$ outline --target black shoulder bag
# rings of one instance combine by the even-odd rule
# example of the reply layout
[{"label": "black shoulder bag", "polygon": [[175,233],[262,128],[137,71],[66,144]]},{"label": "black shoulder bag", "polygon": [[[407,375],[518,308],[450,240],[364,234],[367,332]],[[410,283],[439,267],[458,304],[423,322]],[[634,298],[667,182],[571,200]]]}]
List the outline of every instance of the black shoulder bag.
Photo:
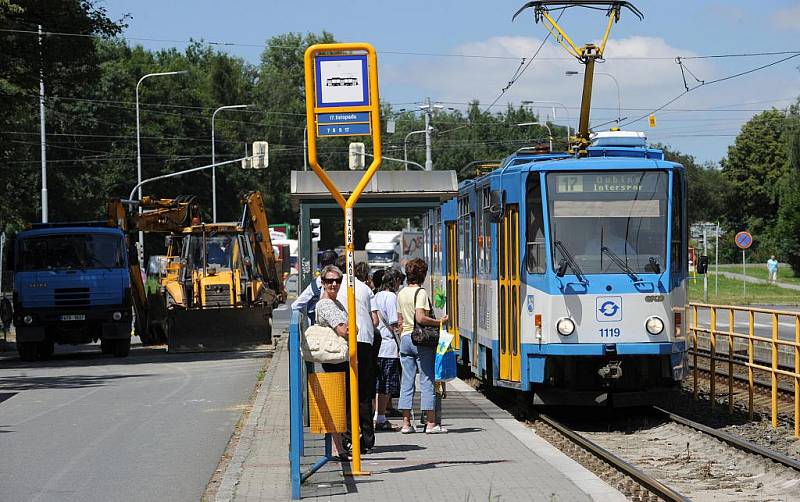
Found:
[{"label": "black shoulder bag", "polygon": [[[417,346],[436,347],[438,344],[440,326],[424,326],[417,323],[416,318],[416,302],[417,296],[422,288],[420,286],[414,295],[414,300],[413,304],[414,308],[414,325],[413,330],[410,336],[413,343]],[[429,298],[428,300],[430,316],[435,319],[432,305]]]}]

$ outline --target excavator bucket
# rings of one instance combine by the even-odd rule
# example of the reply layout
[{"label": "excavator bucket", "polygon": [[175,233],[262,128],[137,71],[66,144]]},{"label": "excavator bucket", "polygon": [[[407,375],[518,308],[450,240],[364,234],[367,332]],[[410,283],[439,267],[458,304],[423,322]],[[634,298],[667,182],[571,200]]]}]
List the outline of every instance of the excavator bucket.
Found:
[{"label": "excavator bucket", "polygon": [[168,352],[189,352],[246,350],[272,343],[271,326],[272,309],[270,306],[255,306],[242,308],[171,309],[169,315]]}]

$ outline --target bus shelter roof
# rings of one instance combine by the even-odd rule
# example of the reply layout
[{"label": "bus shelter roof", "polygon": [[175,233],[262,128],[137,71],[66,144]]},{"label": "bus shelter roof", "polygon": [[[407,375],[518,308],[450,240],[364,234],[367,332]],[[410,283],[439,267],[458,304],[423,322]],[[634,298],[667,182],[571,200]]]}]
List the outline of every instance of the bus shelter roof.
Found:
[{"label": "bus shelter roof", "polygon": [[[458,194],[458,184],[456,171],[378,171],[372,178],[362,194],[355,208],[356,216],[365,217],[364,210],[368,210],[367,215],[372,218],[385,218],[418,216],[426,210],[435,207]],[[341,215],[341,210],[332,197],[330,193],[313,171],[291,171],[291,200],[294,210],[304,206],[312,212],[314,217],[332,215]],[[363,176],[364,171],[325,171],[346,199]]]}]

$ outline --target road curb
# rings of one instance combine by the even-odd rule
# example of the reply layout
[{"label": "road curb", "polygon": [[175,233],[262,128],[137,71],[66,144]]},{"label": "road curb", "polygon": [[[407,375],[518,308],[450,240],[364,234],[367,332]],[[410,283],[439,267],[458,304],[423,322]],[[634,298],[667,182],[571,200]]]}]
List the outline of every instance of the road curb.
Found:
[{"label": "road curb", "polygon": [[272,386],[272,382],[280,359],[285,356],[283,346],[287,342],[285,337],[276,338],[274,352],[256,397],[253,407],[240,436],[232,458],[225,470],[214,500],[218,502],[228,502],[234,499],[236,487],[241,479],[245,462],[249,456],[256,440],[256,432],[258,424],[266,405],[267,397]]}]

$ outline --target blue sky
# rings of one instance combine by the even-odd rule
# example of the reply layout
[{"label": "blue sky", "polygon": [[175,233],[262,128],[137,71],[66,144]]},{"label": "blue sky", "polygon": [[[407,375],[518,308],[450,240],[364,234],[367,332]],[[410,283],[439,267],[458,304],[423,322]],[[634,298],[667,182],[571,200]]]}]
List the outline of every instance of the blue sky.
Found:
[{"label": "blue sky", "polygon": [[[154,49],[172,47],[184,48],[187,39],[243,44],[217,47],[256,64],[265,40],[280,33],[331,31],[339,41],[367,41],[378,49],[382,100],[404,107],[428,97],[456,108],[475,98],[487,105],[496,99],[524,57],[530,57],[546,34],[544,26],[535,24],[530,14],[522,14],[513,24],[510,17],[525,1],[413,0],[398,2],[356,0],[333,2],[297,0],[290,2],[243,0],[216,1],[206,0],[105,0],[112,19],[131,14],[125,34],[132,43]],[[636,118],[670,100],[684,90],[680,70],[673,58],[703,55],[800,50],[800,3],[793,1],[646,1],[635,2],[645,15],[643,22],[626,12],[614,28],[606,53],[607,60],[596,69],[614,76],[620,85],[624,117]],[[800,56],[757,73],[695,90],[656,114],[658,127],[651,129],[644,120],[627,128],[645,130],[650,140],[666,143],[703,161],[720,161],[743,123],[760,109],[784,108],[800,94]],[[499,106],[524,100],[556,101],[567,107],[555,106],[555,123],[577,122],[581,77],[564,75],[565,71],[583,69],[550,39],[528,70],[498,101]],[[685,60],[686,66],[700,79],[708,81],[769,63],[786,55]],[[561,20],[577,44],[600,38],[606,18],[600,12],[570,9]],[[617,92],[611,77],[597,75],[591,121],[596,124],[616,118]],[[534,105],[544,118],[554,115],[552,105],[544,103]]]}]

